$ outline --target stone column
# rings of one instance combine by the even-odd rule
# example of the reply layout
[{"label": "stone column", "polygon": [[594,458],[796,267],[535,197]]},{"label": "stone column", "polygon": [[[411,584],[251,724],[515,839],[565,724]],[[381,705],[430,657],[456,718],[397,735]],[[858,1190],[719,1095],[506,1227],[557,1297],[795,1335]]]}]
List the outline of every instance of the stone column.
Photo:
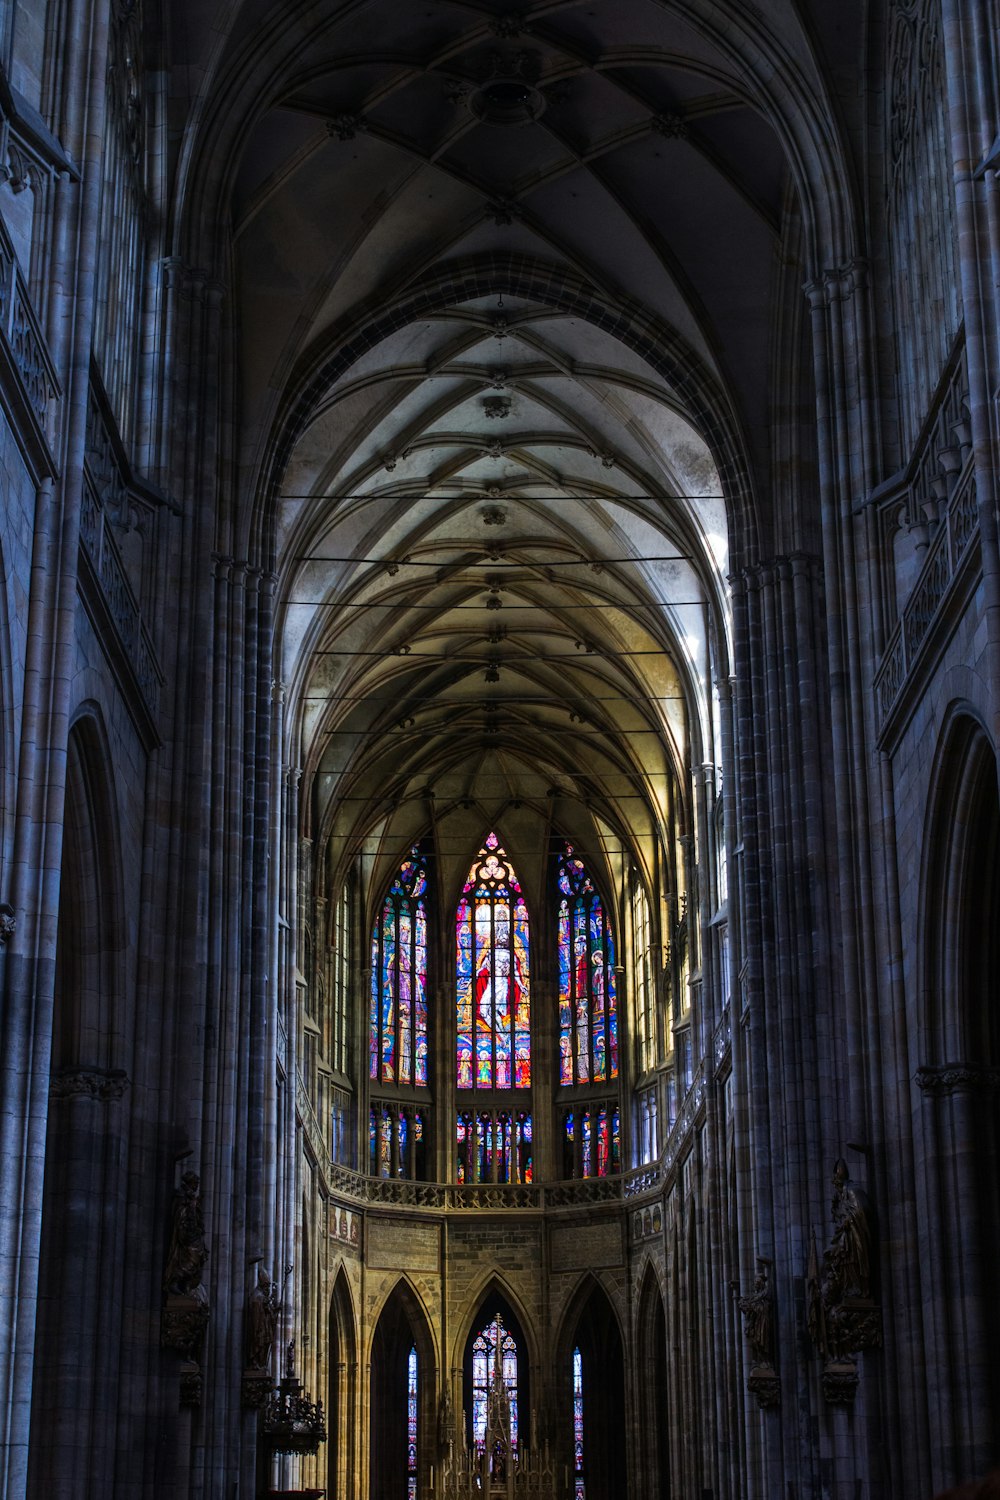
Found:
[{"label": "stone column", "polygon": [[38,491],[34,523],[20,750],[15,797],[15,828],[10,885],[5,897],[15,911],[16,928],[7,949],[3,977],[5,1027],[0,1079],[0,1171],[7,1186],[0,1209],[0,1490],[13,1500],[26,1492],[48,1098],[55,955],[73,644],[77,598],[77,561],[97,243],[107,38],[107,8],[82,8],[78,25],[65,33],[65,114],[67,143],[87,168],[79,185],[59,180],[53,216],[50,274],[57,291],[49,300],[47,329],[53,359],[63,385],[64,399],[54,439],[63,477],[56,483],[44,481]]}]

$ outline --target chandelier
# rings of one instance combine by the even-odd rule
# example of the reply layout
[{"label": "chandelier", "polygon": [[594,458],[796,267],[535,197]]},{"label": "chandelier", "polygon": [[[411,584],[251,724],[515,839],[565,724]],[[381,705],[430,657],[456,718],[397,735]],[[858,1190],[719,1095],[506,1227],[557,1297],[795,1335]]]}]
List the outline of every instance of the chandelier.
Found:
[{"label": "chandelier", "polygon": [[295,1371],[295,1345],[293,1339],[287,1346],[285,1373],[278,1388],[268,1398],[263,1410],[263,1433],[273,1453],[298,1456],[315,1455],[321,1442],[325,1442],[327,1437],[322,1402],[313,1402],[308,1393],[303,1393]]}]

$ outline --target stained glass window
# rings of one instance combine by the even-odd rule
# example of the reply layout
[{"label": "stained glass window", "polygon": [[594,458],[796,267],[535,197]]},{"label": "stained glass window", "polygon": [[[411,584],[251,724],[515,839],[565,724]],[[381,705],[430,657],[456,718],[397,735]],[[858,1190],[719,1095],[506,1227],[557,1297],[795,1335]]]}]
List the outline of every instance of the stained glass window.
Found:
[{"label": "stained glass window", "polygon": [[510,1449],[516,1454],[518,1437],[518,1350],[513,1334],[505,1327],[501,1313],[497,1313],[475,1337],[472,1352],[472,1419],[473,1439],[477,1453],[482,1451],[485,1443],[490,1392],[498,1357],[509,1404],[510,1416]]},{"label": "stained glass window", "polygon": [[637,1052],[639,1073],[644,1074],[656,1064],[656,1018],[654,1004],[654,969],[649,905],[644,888],[636,876],[632,890],[632,923],[633,957],[637,1021]]},{"label": "stained glass window", "polygon": [[531,1083],[528,914],[516,875],[494,832],[490,834],[472,867],[458,907],[456,929],[457,1015],[457,1082],[460,1089],[492,1089],[529,1088]]},{"label": "stained glass window", "polygon": [[457,1163],[456,1179],[459,1184],[489,1182],[524,1184],[533,1182],[532,1116],[527,1111],[482,1110],[475,1113],[459,1112],[456,1125]]},{"label": "stained glass window", "polygon": [[410,1351],[408,1362],[407,1446],[407,1468],[408,1500],[417,1500],[417,1429],[418,1423],[417,1352],[415,1346]]},{"label": "stained glass window", "polygon": [[584,1438],[583,1423],[583,1382],[582,1359],[580,1348],[575,1348],[573,1355],[573,1411],[574,1433],[574,1500],[585,1500]]},{"label": "stained glass window", "polygon": [[566,1110],[563,1114],[563,1170],[565,1178],[616,1175],[621,1172],[621,1140],[620,1111],[616,1101],[594,1101],[583,1108]]},{"label": "stained glass window", "polygon": [[602,1083],[618,1077],[618,1028],[614,941],[600,899],[583,862],[567,842],[558,861],[557,882],[559,896],[558,923],[559,1020],[560,1026],[560,1084]]},{"label": "stained glass window", "polygon": [[426,1175],[426,1129],[425,1112],[408,1105],[376,1100],[371,1103],[369,1137],[369,1171],[373,1176],[423,1179]]},{"label": "stained glass window", "polygon": [[427,886],[426,864],[415,846],[393,882],[372,935],[370,1035],[370,1078],[383,1083],[427,1085],[428,1079],[427,1007],[427,917],[424,896]]}]

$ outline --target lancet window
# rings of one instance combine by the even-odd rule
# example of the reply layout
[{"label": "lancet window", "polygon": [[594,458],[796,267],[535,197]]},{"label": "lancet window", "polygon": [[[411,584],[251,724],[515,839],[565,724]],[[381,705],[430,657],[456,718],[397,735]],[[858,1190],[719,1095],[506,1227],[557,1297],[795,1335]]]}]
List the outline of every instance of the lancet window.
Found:
[{"label": "lancet window", "polygon": [[418,1457],[417,1450],[418,1406],[418,1359],[415,1345],[410,1352],[408,1360],[407,1435],[407,1492],[408,1500],[417,1500]]},{"label": "lancet window", "polygon": [[583,862],[568,842],[559,857],[557,869],[558,919],[559,1024],[560,1081],[561,1085],[604,1083],[618,1078],[618,1025],[614,942],[601,900]]},{"label": "lancet window", "polygon": [[492,831],[472,866],[459,903],[456,918],[457,1049],[456,1076],[459,1104],[456,1122],[456,1179],[460,1184],[481,1182],[526,1183],[533,1179],[533,1133],[528,1091],[532,1082],[531,1067],[529,925],[526,905],[512,863]]},{"label": "lancet window", "polygon": [[574,1500],[585,1500],[586,1492],[584,1457],[583,1386],[583,1365],[581,1351],[577,1346],[573,1354],[573,1413],[574,1435]]},{"label": "lancet window", "polygon": [[654,1067],[657,1060],[657,1048],[653,954],[649,903],[643,886],[637,877],[633,881],[631,899],[634,987],[636,1010],[637,1055],[638,1073],[642,1075]]},{"label": "lancet window", "polygon": [[424,1109],[391,1101],[374,1101],[370,1107],[369,1128],[369,1171],[373,1176],[421,1179],[426,1178],[427,1113]]},{"label": "lancet window", "polygon": [[518,1346],[513,1334],[505,1325],[502,1314],[497,1312],[475,1337],[472,1347],[472,1434],[476,1452],[482,1452],[486,1441],[491,1391],[499,1368],[509,1407],[510,1427],[510,1452],[516,1455],[518,1443]]},{"label": "lancet window", "polygon": [[516,875],[494,832],[490,834],[472,867],[458,907],[456,928],[457,1016],[457,1084],[459,1089],[528,1089],[531,1084],[531,1065],[528,914]]},{"label": "lancet window", "polygon": [[427,884],[426,863],[416,846],[399,869],[383,905],[380,919],[373,931],[371,952],[370,1079],[383,1084],[424,1086],[428,1083],[427,981],[428,926],[425,899]]},{"label": "lancet window", "polygon": [[621,1170],[621,1138],[620,1111],[617,1098],[588,1103],[578,1108],[565,1109],[562,1113],[563,1135],[563,1176],[569,1178],[585,1178],[618,1174]]}]

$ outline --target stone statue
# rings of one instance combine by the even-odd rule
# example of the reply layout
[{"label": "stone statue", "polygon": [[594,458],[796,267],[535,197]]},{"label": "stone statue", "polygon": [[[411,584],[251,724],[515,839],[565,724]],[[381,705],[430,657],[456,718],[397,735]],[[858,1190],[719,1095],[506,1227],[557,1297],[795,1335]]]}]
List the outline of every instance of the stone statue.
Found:
[{"label": "stone statue", "polygon": [[278,1317],[282,1305],[278,1289],[271,1279],[264,1265],[258,1267],[257,1282],[250,1295],[247,1314],[246,1367],[253,1370],[268,1371]]},{"label": "stone statue", "polygon": [[208,1256],[200,1194],[200,1177],[189,1170],[183,1176],[180,1189],[175,1193],[172,1214],[171,1234],[163,1280],[164,1292],[168,1294],[193,1296],[200,1283],[202,1271]]},{"label": "stone statue", "polygon": [[[768,1261],[759,1258],[753,1291],[745,1296],[737,1296],[737,1304],[743,1316],[745,1335],[750,1346],[752,1363],[756,1366],[770,1366],[773,1361],[773,1306],[768,1277]],[[734,1290],[739,1291],[734,1282]]]},{"label": "stone statue", "polygon": [[870,1216],[866,1196],[852,1183],[846,1162],[842,1157],[836,1161],[833,1175],[834,1191],[831,1208],[835,1229],[825,1259],[838,1283],[841,1297],[869,1298],[871,1283],[871,1239]]}]

